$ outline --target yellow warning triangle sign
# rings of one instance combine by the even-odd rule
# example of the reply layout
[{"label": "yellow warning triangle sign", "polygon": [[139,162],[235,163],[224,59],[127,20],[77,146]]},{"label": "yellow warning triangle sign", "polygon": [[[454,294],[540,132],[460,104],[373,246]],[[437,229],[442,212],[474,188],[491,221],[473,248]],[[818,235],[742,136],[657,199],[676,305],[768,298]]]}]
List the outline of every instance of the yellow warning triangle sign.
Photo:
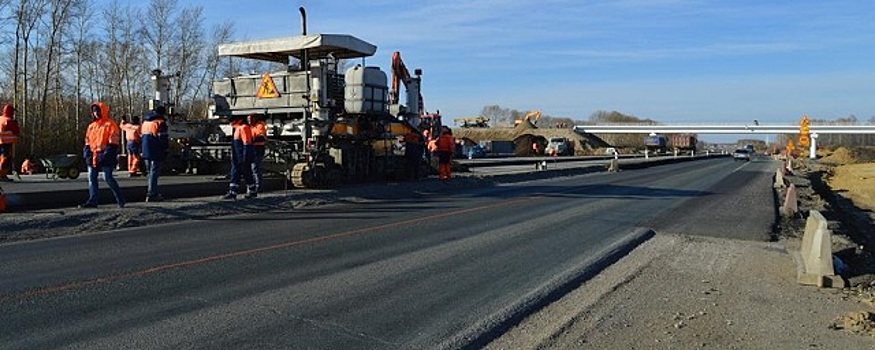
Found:
[{"label": "yellow warning triangle sign", "polygon": [[258,89],[256,97],[259,98],[275,98],[279,97],[279,93],[269,73],[265,73],[262,78],[260,85]]}]

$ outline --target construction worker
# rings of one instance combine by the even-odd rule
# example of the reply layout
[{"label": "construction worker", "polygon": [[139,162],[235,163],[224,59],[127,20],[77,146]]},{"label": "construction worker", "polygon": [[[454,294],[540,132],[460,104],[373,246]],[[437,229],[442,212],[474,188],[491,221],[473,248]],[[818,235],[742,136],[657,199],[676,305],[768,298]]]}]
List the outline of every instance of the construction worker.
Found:
[{"label": "construction worker", "polygon": [[14,144],[18,142],[20,132],[20,128],[15,118],[15,108],[11,105],[7,104],[3,108],[0,118],[0,181],[14,181],[8,177],[9,171],[7,169],[14,171],[14,166],[13,162],[14,154]]},{"label": "construction worker", "polygon": [[404,137],[405,145],[405,174],[408,179],[416,179],[420,178],[420,169],[423,156],[424,147],[420,135],[411,129]]},{"label": "construction worker", "polygon": [[532,147],[533,155],[536,156],[540,154],[540,146],[538,142],[536,141],[535,140],[532,144]]},{"label": "construction worker", "polygon": [[451,177],[451,161],[453,156],[455,145],[451,130],[447,127],[442,127],[441,134],[434,143],[434,153],[438,155],[439,169],[439,179],[443,181],[448,181]]},{"label": "construction worker", "polygon": [[89,192],[89,197],[87,201],[79,206],[79,208],[93,208],[99,205],[98,191],[98,176],[102,171],[105,180],[114,195],[119,208],[124,207],[125,202],[118,184],[113,175],[113,170],[117,164],[117,157],[120,144],[120,128],[109,116],[109,107],[101,102],[94,102],[90,108],[93,121],[88,125],[85,136],[85,144],[83,148],[83,156],[88,166]]},{"label": "construction worker", "polygon": [[254,154],[251,165],[252,174],[255,184],[255,194],[263,191],[263,178],[262,163],[266,153],[266,146],[267,140],[266,125],[263,117],[257,114],[250,114],[247,119],[251,129]]},{"label": "construction worker", "polygon": [[238,189],[241,178],[245,181],[247,188],[246,198],[253,198],[257,197],[254,180],[251,171],[251,164],[254,157],[254,147],[252,143],[252,135],[250,126],[246,123],[246,118],[242,116],[231,116],[230,124],[233,129],[233,136],[231,148],[231,169],[229,191],[220,199],[229,200],[235,200],[238,193]]},{"label": "construction worker", "polygon": [[141,128],[139,116],[132,116],[130,124],[123,116],[120,127],[125,133],[128,164],[127,165],[128,172],[130,177],[140,176],[141,150]]},{"label": "construction worker", "polygon": [[433,151],[431,146],[434,139],[431,137],[429,128],[425,128],[422,133],[423,137],[423,142],[425,150],[425,158],[427,163],[432,167],[431,159],[431,155]]},{"label": "construction worker", "polygon": [[35,167],[32,161],[31,162],[32,156],[29,156],[24,159],[20,168],[20,173],[24,174],[31,175],[35,172]]},{"label": "construction worker", "polygon": [[165,117],[166,110],[164,106],[159,106],[147,114],[141,128],[141,135],[142,157],[145,161],[148,170],[147,179],[147,192],[145,202],[159,202],[164,200],[163,195],[159,192],[158,183],[164,161],[168,153],[169,145],[169,140],[168,127]]}]

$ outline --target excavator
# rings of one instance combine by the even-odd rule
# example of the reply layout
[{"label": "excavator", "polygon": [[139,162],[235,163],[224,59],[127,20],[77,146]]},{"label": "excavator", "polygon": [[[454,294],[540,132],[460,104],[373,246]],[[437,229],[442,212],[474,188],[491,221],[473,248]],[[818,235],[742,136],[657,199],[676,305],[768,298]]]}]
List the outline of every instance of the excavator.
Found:
[{"label": "excavator", "polygon": [[[218,45],[218,55],[279,63],[285,66],[285,70],[223,78],[212,83],[213,117],[224,121],[234,116],[261,115],[267,124],[268,150],[264,167],[286,175],[293,186],[300,188],[333,188],[342,184],[400,177],[404,170],[403,147],[399,140],[407,133],[440,130],[440,113],[425,113],[420,92],[421,70],[417,69],[414,75],[409,74],[398,52],[392,55],[392,87],[390,91],[386,73],[377,66],[365,66],[365,59],[376,52],[376,46],[351,35],[341,34],[307,34],[306,11],[301,6],[302,35],[284,38],[238,42]],[[405,86],[406,106],[400,103],[400,84]]]},{"label": "excavator", "polygon": [[[414,70],[415,76],[411,76],[402,59],[400,52],[396,51],[392,54],[391,63],[392,70],[391,81],[391,89],[389,92],[389,113],[411,124],[419,132],[428,130],[427,134],[432,135],[436,137],[441,127],[441,117],[439,111],[435,113],[427,113],[424,106],[423,98],[421,92],[421,80],[422,70],[418,68]],[[404,86],[407,98],[407,106],[401,105],[399,100],[401,83]]]},{"label": "excavator", "polygon": [[529,111],[522,119],[518,119],[514,121],[514,126],[516,126],[523,122],[523,121],[527,121],[534,125],[536,125],[541,116],[541,111],[537,110],[532,110],[534,111]]}]

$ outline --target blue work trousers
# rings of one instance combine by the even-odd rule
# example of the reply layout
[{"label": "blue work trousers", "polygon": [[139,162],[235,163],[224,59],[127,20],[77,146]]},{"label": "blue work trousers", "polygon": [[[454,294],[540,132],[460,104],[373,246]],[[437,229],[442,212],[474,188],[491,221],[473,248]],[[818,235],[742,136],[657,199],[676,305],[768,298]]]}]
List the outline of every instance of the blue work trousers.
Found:
[{"label": "blue work trousers", "polygon": [[118,182],[114,179],[112,166],[93,167],[89,166],[88,169],[89,191],[89,198],[86,203],[90,205],[99,205],[99,199],[98,195],[99,189],[98,181],[100,172],[104,173],[104,179],[111,190],[119,206],[123,206],[125,202],[122,195]]},{"label": "blue work trousers", "polygon": [[162,161],[152,160],[145,160],[148,169],[147,184],[147,197],[155,197],[160,195],[158,185],[158,181],[160,176],[163,163]]}]

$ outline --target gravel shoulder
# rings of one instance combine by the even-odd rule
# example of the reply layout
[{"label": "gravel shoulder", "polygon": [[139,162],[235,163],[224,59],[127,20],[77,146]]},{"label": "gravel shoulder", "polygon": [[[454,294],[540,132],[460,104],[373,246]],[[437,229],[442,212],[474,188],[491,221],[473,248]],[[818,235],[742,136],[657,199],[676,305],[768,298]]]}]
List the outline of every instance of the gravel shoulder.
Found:
[{"label": "gravel shoulder", "polygon": [[[660,233],[634,250],[627,256],[564,297],[523,321],[508,332],[488,345],[488,349],[562,349],[585,348],[612,349],[690,349],[707,348],[730,349],[875,349],[875,310],[871,254],[861,247],[870,240],[872,216],[853,203],[847,193],[833,193],[823,175],[836,173],[816,164],[800,161],[793,173],[786,178],[799,189],[800,214],[777,219],[773,243]],[[843,276],[852,286],[844,289],[824,289],[796,284],[796,264],[792,252],[798,251],[807,211],[812,209],[820,211],[829,219],[833,237],[833,251],[849,265]],[[785,189],[778,189],[776,195],[784,199]]]},{"label": "gravel shoulder", "polygon": [[831,324],[843,315],[867,307],[839,290],[796,285],[796,268],[783,242],[770,243],[728,240],[715,238],[657,234],[654,238],[565,297],[531,317],[489,345],[488,349],[597,348],[601,349],[704,348],[737,349],[795,349],[810,348],[833,349],[862,349],[875,347],[875,338],[838,331]]}]

